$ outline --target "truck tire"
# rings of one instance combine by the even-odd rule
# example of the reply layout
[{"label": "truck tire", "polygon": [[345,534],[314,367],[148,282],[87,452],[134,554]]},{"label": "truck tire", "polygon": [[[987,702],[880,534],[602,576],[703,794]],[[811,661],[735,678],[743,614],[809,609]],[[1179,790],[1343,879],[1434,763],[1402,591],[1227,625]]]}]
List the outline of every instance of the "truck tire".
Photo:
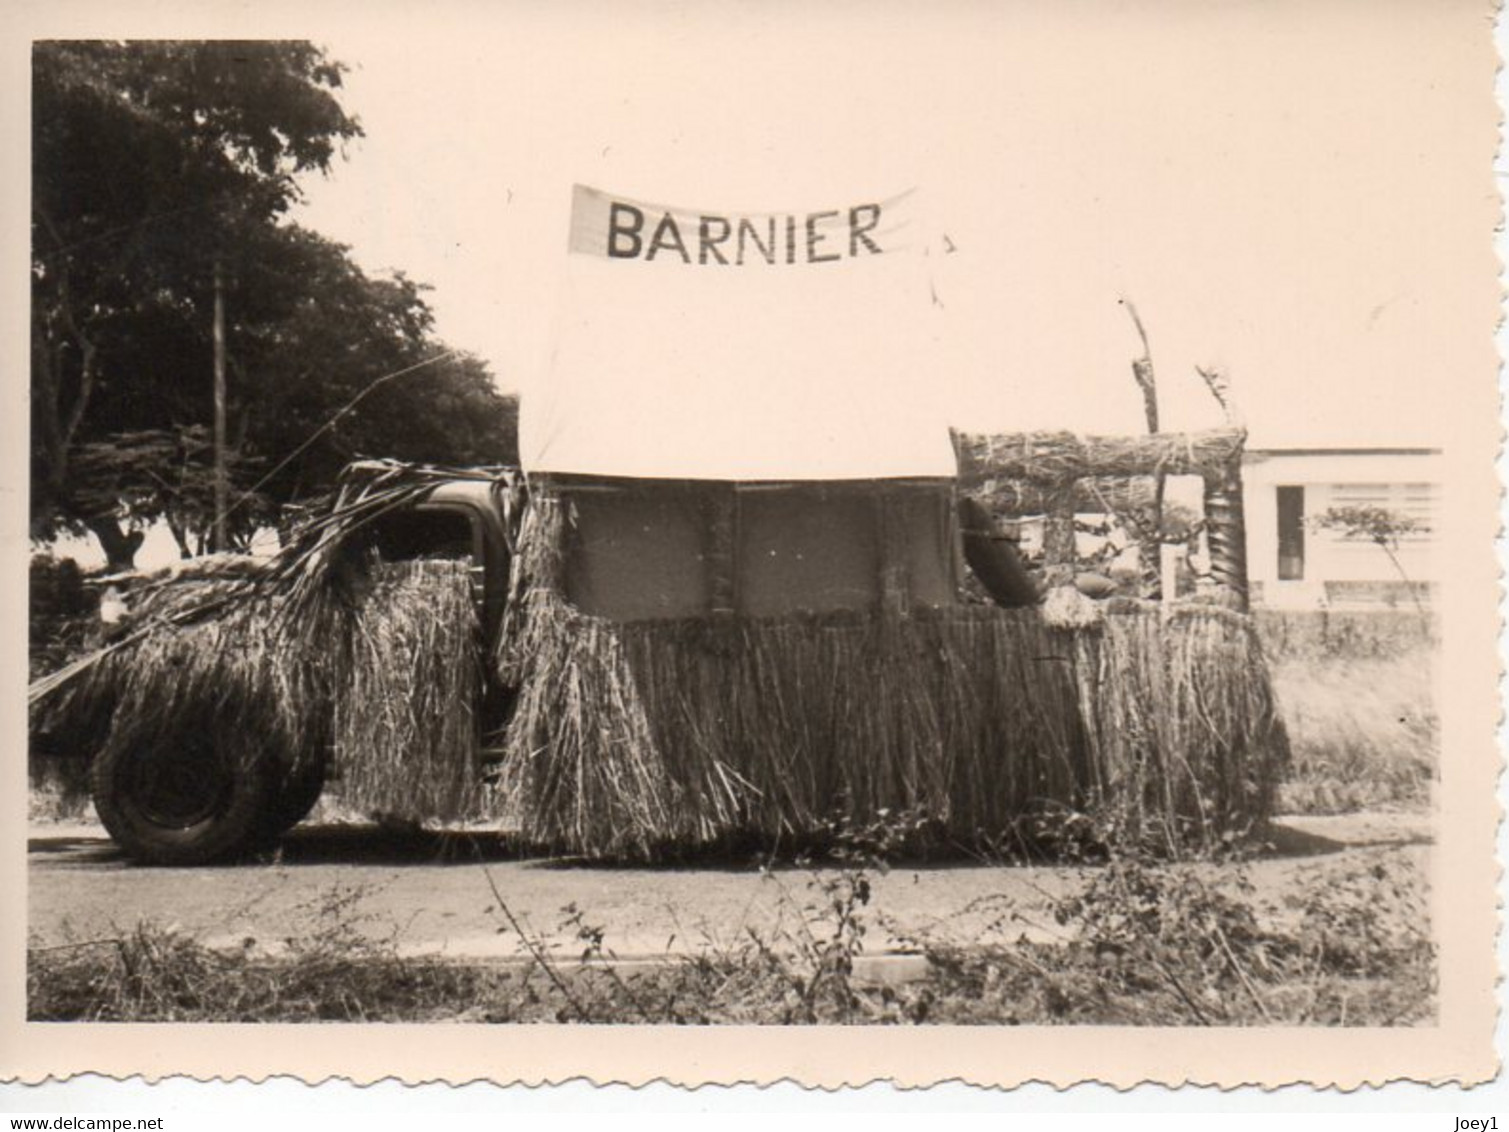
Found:
[{"label": "truck tire", "polygon": [[997,536],[994,523],[989,514],[976,499],[961,496],[959,507],[963,550],[967,565],[994,602],[1004,608],[1019,608],[1038,604],[1041,598],[1014,544]]},{"label": "truck tire", "polygon": [[260,846],[269,846],[307,817],[321,796],[326,781],[327,763],[323,757],[280,775],[275,775],[258,822],[257,839]]},{"label": "truck tire", "polygon": [[91,769],[92,798],[102,824],[125,853],[139,863],[170,866],[202,865],[232,855],[247,846],[265,809],[269,791],[269,774],[264,760],[228,757],[209,739],[189,740],[173,744],[108,750],[97,756]]}]

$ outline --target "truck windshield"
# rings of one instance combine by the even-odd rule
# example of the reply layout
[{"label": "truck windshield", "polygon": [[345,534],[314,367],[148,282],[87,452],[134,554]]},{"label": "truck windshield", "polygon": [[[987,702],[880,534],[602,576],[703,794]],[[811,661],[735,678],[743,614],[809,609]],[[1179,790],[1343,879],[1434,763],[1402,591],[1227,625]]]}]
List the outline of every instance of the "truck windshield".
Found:
[{"label": "truck windshield", "polygon": [[416,559],[465,559],[472,556],[474,543],[472,524],[465,514],[451,510],[423,510],[404,508],[378,518],[368,525],[366,539],[369,546],[385,561],[404,561]]}]

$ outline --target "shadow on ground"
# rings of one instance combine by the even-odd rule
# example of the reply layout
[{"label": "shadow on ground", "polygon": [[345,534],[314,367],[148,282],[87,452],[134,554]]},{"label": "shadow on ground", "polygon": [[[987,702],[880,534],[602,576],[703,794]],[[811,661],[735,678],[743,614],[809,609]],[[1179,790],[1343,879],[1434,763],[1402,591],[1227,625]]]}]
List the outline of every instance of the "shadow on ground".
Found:
[{"label": "shadow on ground", "polygon": [[[380,824],[341,823],[304,825],[289,833],[276,848],[246,856],[239,863],[253,866],[274,864],[291,867],[343,864],[423,867],[527,860],[540,869],[643,869],[643,862],[614,862],[553,855],[505,830],[436,830]],[[1264,858],[1305,858],[1334,854],[1347,849],[1427,844],[1432,840],[1428,826],[1416,820],[1390,821],[1387,816],[1344,815],[1333,818],[1280,818],[1256,837],[1257,855]],[[37,832],[28,839],[28,854],[55,867],[129,866],[129,862],[98,827],[85,826]],[[773,863],[783,867],[802,864],[805,856],[798,847],[740,842],[669,856],[657,864],[658,868],[747,871]],[[920,857],[895,860],[894,867],[921,870],[1008,866],[1018,863],[1052,864],[1048,861],[1015,862],[946,846]],[[842,867],[843,860],[824,860],[824,852],[811,853],[812,860]]]},{"label": "shadow on ground", "polygon": [[1259,854],[1266,857],[1309,857],[1330,854],[1349,849],[1383,848],[1430,844],[1434,841],[1429,821],[1423,815],[1407,813],[1382,813],[1286,817],[1277,819],[1258,835]]},{"label": "shadow on ground", "polygon": [[379,825],[314,826],[296,828],[271,852],[255,855],[253,860],[264,862],[276,859],[285,866],[334,864],[339,863],[426,866],[447,863],[468,863],[521,860],[531,854],[516,836],[505,832],[410,829],[396,829]]}]

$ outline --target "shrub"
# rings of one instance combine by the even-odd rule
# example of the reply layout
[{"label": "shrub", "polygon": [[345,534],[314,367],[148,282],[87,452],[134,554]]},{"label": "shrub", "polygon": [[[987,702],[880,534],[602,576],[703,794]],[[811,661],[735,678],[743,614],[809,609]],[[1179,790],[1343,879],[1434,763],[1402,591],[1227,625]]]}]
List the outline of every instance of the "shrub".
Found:
[{"label": "shrub", "polygon": [[83,573],[71,558],[57,558],[50,554],[33,554],[29,569],[29,677],[33,679],[61,667],[91,644],[97,629],[98,599],[84,587]]}]

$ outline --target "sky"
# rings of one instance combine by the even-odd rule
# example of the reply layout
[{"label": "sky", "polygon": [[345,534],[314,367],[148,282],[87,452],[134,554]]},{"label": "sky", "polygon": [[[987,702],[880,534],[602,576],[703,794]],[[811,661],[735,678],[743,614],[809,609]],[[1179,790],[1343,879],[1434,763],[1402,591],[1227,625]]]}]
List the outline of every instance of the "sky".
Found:
[{"label": "sky", "polygon": [[[1122,300],[1134,302],[1149,332],[1167,428],[1207,427],[1221,420],[1193,367],[1216,364],[1228,373],[1255,446],[1448,443],[1460,383],[1491,358],[1495,309],[1492,47],[1479,7],[1456,2],[1158,3],[800,5],[794,3],[451,4],[418,14],[344,22],[315,38],[350,67],[343,98],[367,130],[328,179],[310,183],[299,219],[348,244],[367,269],[399,268],[429,285],[442,337],[487,359],[504,388],[524,391],[526,418],[575,379],[557,364],[581,299],[565,247],[573,183],[643,200],[733,212],[806,211],[917,189],[934,237],[956,250],[928,262],[935,302],[920,312],[930,344],[921,360],[860,371],[837,356],[824,394],[830,443],[875,449],[874,438],[843,436],[842,407],[879,402],[899,416],[981,430],[1141,431],[1144,417],[1128,363],[1141,350]],[[695,374],[705,397],[627,354],[620,400],[645,452],[696,452],[713,465],[744,436],[803,414],[805,389],[777,380],[802,344],[785,342],[740,366]],[[703,319],[693,299],[660,295],[658,279],[625,276],[621,297],[669,339],[695,333]]]}]

